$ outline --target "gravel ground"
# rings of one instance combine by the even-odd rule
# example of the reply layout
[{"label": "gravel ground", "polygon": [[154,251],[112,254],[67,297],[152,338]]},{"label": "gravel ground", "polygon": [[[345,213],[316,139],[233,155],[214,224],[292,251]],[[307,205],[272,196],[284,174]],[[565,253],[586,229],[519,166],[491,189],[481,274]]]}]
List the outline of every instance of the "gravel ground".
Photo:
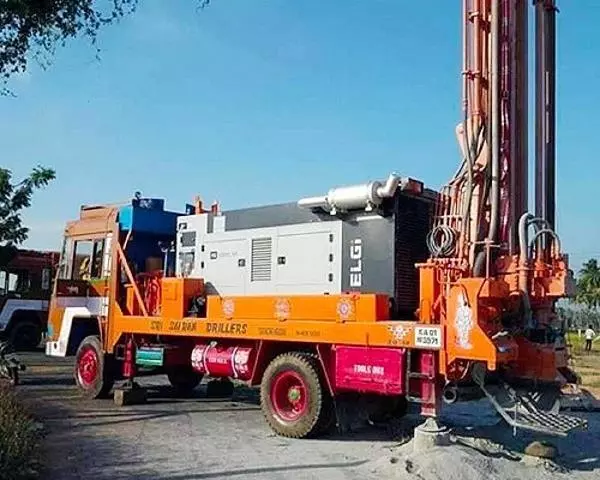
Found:
[{"label": "gravel ground", "polygon": [[47,469],[42,477],[60,480],[77,478],[179,480],[231,478],[260,479],[367,479],[504,479],[534,480],[550,478],[589,479],[600,478],[600,413],[587,414],[590,425],[588,430],[554,442],[558,446],[560,454],[556,462],[544,462],[524,456],[520,453],[531,438],[523,434],[515,438],[484,401],[454,407],[445,421],[453,427],[455,444],[426,454],[412,454],[412,444],[394,441],[383,432],[367,427],[353,434],[335,435],[320,440],[292,440],[275,436],[265,424],[254,391],[238,390],[232,399],[223,400],[207,399],[201,387],[194,399],[169,399],[166,378],[150,377],[141,382],[151,387],[149,402],[144,405],[118,408],[109,400],[84,401],[77,396],[71,375],[71,361],[47,358],[41,353],[20,356],[29,369],[23,376],[20,394],[47,428],[42,453]]}]

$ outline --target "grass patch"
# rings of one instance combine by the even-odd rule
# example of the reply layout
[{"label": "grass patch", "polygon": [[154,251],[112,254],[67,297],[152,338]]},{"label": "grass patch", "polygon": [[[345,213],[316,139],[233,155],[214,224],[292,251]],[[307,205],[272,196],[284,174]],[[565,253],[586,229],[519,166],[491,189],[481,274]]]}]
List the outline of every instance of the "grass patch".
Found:
[{"label": "grass patch", "polygon": [[31,418],[15,396],[13,391],[8,387],[0,383],[0,480],[22,480],[36,478],[36,468],[35,455],[40,433],[37,423]]},{"label": "grass patch", "polygon": [[567,339],[573,369],[581,376],[583,387],[588,389],[600,397],[600,340],[594,342],[592,352],[585,352],[585,341],[583,337],[579,337],[576,332],[569,332]]}]

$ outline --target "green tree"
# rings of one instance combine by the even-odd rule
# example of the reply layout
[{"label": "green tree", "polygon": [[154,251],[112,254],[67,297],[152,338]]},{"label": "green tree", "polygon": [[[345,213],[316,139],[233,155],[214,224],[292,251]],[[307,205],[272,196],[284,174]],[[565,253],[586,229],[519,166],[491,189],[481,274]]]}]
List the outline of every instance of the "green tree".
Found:
[{"label": "green tree", "polygon": [[[0,0],[0,78],[5,82],[15,74],[27,71],[30,54],[44,67],[49,64],[57,46],[63,46],[67,40],[79,36],[87,37],[96,46],[97,33],[101,28],[110,24],[135,11],[139,0],[112,0],[108,1],[88,0]],[[209,0],[195,0],[202,9],[209,4]]]},{"label": "green tree", "polygon": [[591,259],[584,263],[583,267],[580,271],[579,278],[577,282],[577,291],[576,300],[577,302],[595,310],[600,306],[600,266],[596,259]]},{"label": "green tree", "polygon": [[11,170],[0,168],[0,267],[5,266],[15,254],[16,248],[28,238],[29,229],[23,225],[21,217],[22,211],[30,206],[33,192],[48,185],[55,177],[55,170],[39,166],[34,168],[30,175],[23,180],[14,182]]}]

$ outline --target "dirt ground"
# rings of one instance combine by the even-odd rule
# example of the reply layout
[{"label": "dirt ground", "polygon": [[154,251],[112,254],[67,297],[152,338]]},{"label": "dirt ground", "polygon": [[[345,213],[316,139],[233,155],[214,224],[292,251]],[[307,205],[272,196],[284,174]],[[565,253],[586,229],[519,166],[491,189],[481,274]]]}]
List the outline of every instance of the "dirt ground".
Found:
[{"label": "dirt ground", "polygon": [[[453,480],[506,479],[533,480],[550,478],[579,480],[600,478],[600,413],[576,413],[588,418],[589,428],[564,439],[553,439],[559,450],[559,456],[553,463],[525,456],[521,452],[533,437],[520,433],[515,438],[485,401],[462,404],[449,408],[443,419],[453,430],[453,445],[421,454],[412,454],[412,441],[394,439],[384,432],[367,426],[352,434],[334,435],[319,440],[292,440],[275,436],[264,423],[254,391],[238,390],[232,399],[220,400],[206,398],[201,387],[194,399],[170,399],[166,379],[151,376],[143,382],[152,387],[148,404],[117,409],[111,401],[83,401],[77,397],[71,375],[71,361],[48,359],[41,353],[20,356],[28,368],[19,390],[22,397],[45,426],[46,433],[41,453],[47,467],[41,478],[64,480],[77,478],[179,480],[235,478],[254,479],[311,479],[323,476],[329,479],[386,479]],[[410,414],[406,419],[407,430],[420,419]]]}]

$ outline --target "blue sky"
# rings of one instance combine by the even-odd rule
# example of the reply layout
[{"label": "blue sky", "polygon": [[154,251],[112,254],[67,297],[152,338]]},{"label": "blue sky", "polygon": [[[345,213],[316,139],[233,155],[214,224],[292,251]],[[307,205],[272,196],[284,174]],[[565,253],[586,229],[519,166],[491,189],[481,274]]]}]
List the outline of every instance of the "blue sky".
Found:
[{"label": "blue sky", "polygon": [[[58,248],[64,221],[75,218],[80,204],[126,200],[138,189],[145,195],[166,198],[168,207],[179,210],[198,193],[208,202],[218,198],[225,209],[285,201],[324,193],[332,186],[384,177],[391,171],[416,177],[435,189],[450,178],[459,160],[453,129],[460,118],[460,1],[417,2],[394,0],[331,1],[303,0],[213,0],[211,7],[199,12],[189,0],[142,0],[137,13],[100,34],[101,60],[96,62],[94,50],[85,39],[72,41],[59,50],[49,70],[36,68],[11,82],[17,98],[0,98],[3,164],[19,177],[39,163],[55,167],[59,177],[46,191],[39,193],[25,219],[32,230],[29,247]],[[600,19],[600,3],[595,0],[561,0],[558,22],[558,230],[576,268],[589,256],[600,256],[600,211],[597,200],[600,172],[597,111],[600,106],[600,38],[595,31]]]}]

